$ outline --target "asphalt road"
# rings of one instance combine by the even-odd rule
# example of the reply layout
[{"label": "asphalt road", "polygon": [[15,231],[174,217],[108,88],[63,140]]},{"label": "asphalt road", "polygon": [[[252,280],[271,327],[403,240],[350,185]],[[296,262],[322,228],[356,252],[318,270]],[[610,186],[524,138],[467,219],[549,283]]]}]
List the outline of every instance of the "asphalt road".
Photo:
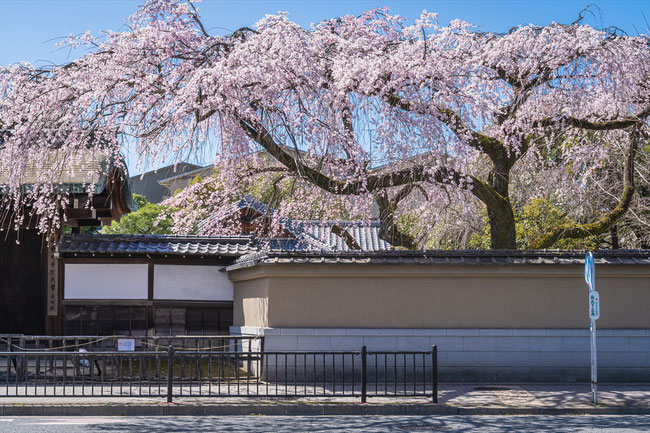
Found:
[{"label": "asphalt road", "polygon": [[274,432],[323,432],[346,431],[379,432],[528,432],[650,432],[650,415],[608,416],[586,416],[397,416],[316,416],[292,417],[276,416],[178,417],[32,417],[0,418],[0,433],[101,432],[110,433],[119,432]]}]

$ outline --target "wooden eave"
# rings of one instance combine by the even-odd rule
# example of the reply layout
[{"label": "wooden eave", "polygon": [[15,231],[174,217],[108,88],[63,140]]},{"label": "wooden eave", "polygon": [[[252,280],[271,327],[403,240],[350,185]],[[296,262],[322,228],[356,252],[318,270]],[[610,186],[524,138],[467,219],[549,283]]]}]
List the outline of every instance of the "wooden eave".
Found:
[{"label": "wooden eave", "polygon": [[132,211],[131,194],[121,170],[117,168],[113,168],[108,175],[104,188],[90,199],[93,203],[89,203],[89,198],[86,193],[73,195],[71,206],[65,210],[67,220],[65,225],[70,227],[99,226],[109,224],[113,221],[118,221],[124,215]]}]

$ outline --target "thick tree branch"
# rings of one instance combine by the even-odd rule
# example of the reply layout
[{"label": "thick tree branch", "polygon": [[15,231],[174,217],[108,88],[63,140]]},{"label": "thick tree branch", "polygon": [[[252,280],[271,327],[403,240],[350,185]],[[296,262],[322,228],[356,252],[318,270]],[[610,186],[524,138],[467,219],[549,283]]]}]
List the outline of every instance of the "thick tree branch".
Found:
[{"label": "thick tree branch", "polygon": [[635,115],[629,116],[619,119],[604,121],[591,121],[584,119],[580,119],[573,117],[561,117],[557,119],[543,119],[533,123],[533,127],[558,127],[562,125],[569,125],[577,128],[602,131],[623,129],[631,127],[643,122],[646,118],[650,116],[650,105],[647,108]]},{"label": "thick tree branch", "polygon": [[298,175],[305,178],[315,185],[328,192],[339,195],[355,195],[365,193],[371,193],[378,190],[397,186],[402,186],[410,183],[426,181],[431,177],[428,171],[422,166],[368,176],[366,182],[359,180],[349,181],[337,180],[307,165],[301,161],[293,154],[287,151],[284,147],[277,143],[268,131],[262,126],[257,123],[240,120],[240,125],[246,134],[260,145],[282,164]]},{"label": "thick tree branch", "polygon": [[414,249],[417,247],[414,237],[402,232],[395,221],[395,215],[399,202],[408,196],[415,187],[415,184],[409,184],[400,189],[390,200],[387,191],[382,191],[374,197],[379,207],[379,215],[380,223],[379,236],[383,239],[387,241],[392,245],[402,247],[409,249]]},{"label": "thick tree branch", "polygon": [[566,224],[558,227],[549,232],[533,243],[533,248],[549,248],[562,239],[581,239],[586,237],[599,235],[604,233],[612,227],[625,213],[628,209],[633,196],[635,187],[634,182],[634,164],[640,136],[640,131],[638,125],[630,133],[630,142],[625,157],[623,190],[616,207],[596,221],[585,224]]},{"label": "thick tree branch", "polygon": [[[436,108],[437,113],[433,113],[437,118],[452,130],[452,132],[462,140],[466,141],[468,145],[484,153],[490,157],[492,161],[508,160],[508,153],[506,149],[500,141],[496,139],[474,131],[465,125],[460,116],[454,111],[448,108]],[[423,114],[433,114],[424,110],[419,110],[414,103],[394,94],[389,94],[386,98],[387,102],[392,106],[401,109],[405,111],[416,112]]]},{"label": "thick tree branch", "polygon": [[352,235],[346,230],[338,224],[334,224],[331,228],[332,232],[343,239],[347,246],[352,250],[362,250],[361,246],[358,243]]}]

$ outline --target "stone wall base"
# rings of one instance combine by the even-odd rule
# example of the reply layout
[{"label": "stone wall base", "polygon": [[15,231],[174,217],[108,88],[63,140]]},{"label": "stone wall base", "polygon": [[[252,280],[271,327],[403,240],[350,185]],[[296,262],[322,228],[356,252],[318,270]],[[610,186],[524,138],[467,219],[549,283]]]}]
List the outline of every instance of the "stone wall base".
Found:
[{"label": "stone wall base", "polygon": [[[369,351],[428,351],[434,345],[438,345],[439,380],[449,382],[531,382],[554,383],[590,382],[590,350],[589,331],[585,329],[413,329],[392,328],[388,329],[364,328],[266,328],[233,326],[229,329],[233,335],[258,335],[264,337],[264,350],[269,351],[355,351],[366,345]],[[598,353],[598,382],[635,383],[650,383],[650,329],[599,329],[597,341]],[[257,351],[261,349],[258,340],[252,350]]]}]

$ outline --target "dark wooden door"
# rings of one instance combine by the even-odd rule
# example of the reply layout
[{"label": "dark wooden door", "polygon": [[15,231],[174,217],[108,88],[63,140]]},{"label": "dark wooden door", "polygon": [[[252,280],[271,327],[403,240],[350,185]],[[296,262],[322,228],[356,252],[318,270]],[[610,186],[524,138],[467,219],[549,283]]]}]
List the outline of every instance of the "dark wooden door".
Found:
[{"label": "dark wooden door", "polygon": [[13,230],[5,231],[0,231],[0,334],[13,333],[43,335],[45,331],[45,303],[43,273],[44,273],[43,238],[35,229],[23,230],[18,233],[19,243],[16,242],[17,233]]}]

